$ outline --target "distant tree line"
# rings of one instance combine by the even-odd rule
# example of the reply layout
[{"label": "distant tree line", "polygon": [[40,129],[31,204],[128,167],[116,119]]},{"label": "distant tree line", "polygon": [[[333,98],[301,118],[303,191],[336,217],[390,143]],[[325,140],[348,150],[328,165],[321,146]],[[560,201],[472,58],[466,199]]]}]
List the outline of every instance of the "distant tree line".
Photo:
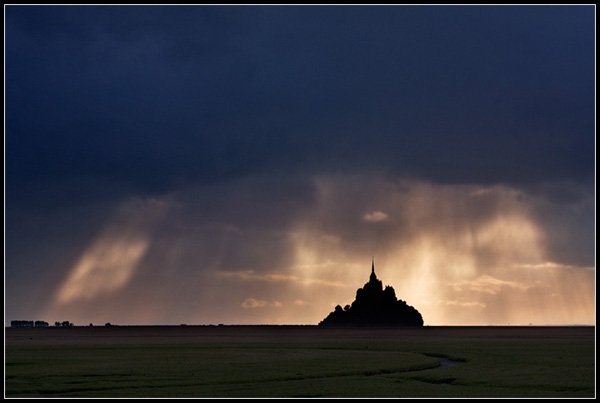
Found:
[{"label": "distant tree line", "polygon": [[[11,320],[11,328],[18,328],[49,327],[49,323],[44,321],[38,320],[34,321],[30,320]],[[54,323],[54,327],[61,328],[70,328],[75,326],[73,322],[67,321],[57,321]],[[108,322],[103,326],[107,327],[116,326]],[[93,323],[89,323],[89,327],[94,327]]]},{"label": "distant tree line", "polygon": [[28,320],[14,320],[12,321],[11,322],[11,327],[24,327],[28,328],[37,327],[47,327],[49,326],[48,322],[43,321],[39,320],[34,321]]},{"label": "distant tree line", "polygon": [[[49,323],[45,321],[38,320],[34,321],[30,320],[11,320],[11,327],[18,328],[49,327]],[[60,322],[56,321],[54,325],[57,327],[72,327],[75,325],[68,321],[64,321]]]}]

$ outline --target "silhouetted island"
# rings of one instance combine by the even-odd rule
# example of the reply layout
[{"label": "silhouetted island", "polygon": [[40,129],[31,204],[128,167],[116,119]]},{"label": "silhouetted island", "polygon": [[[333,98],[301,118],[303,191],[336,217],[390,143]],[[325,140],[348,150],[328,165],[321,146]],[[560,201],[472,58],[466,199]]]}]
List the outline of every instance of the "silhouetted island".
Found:
[{"label": "silhouetted island", "polygon": [[372,265],[372,270],[369,282],[365,284],[363,288],[358,289],[356,293],[356,298],[354,302],[342,309],[341,305],[337,305],[334,310],[324,320],[319,323],[319,326],[423,326],[423,320],[421,314],[413,307],[409,305],[403,300],[397,300],[394,289],[390,286],[383,287],[382,282],[378,280],[374,270],[374,259]]}]

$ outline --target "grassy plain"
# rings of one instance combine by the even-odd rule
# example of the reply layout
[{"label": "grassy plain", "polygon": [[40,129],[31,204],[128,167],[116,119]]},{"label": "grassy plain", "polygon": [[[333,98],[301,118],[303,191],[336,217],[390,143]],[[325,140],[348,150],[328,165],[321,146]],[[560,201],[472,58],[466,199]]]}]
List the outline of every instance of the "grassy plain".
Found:
[{"label": "grassy plain", "polygon": [[520,397],[524,398],[559,397],[595,398],[595,327],[430,327],[403,329],[327,329],[314,326],[119,326],[107,327],[5,329],[5,397],[333,397]]}]

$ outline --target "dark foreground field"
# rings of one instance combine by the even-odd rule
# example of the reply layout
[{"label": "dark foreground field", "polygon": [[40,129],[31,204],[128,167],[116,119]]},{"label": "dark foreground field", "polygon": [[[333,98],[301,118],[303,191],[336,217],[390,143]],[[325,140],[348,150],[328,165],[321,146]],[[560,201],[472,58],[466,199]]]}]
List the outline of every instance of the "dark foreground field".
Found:
[{"label": "dark foreground field", "polygon": [[595,327],[427,327],[411,329],[326,329],[313,326],[194,326],[174,327],[116,327],[5,329],[5,397],[496,397],[595,397]]}]

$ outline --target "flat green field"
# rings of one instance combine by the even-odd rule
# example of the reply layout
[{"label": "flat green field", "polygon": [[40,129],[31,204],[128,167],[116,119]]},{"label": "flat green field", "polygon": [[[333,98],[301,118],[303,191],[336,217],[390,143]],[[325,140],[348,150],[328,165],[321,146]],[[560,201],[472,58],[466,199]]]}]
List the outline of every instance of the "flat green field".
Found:
[{"label": "flat green field", "polygon": [[430,327],[403,329],[330,329],[307,326],[115,326],[104,327],[5,329],[5,397],[323,397],[537,397],[572,397],[595,398],[595,327]]}]

